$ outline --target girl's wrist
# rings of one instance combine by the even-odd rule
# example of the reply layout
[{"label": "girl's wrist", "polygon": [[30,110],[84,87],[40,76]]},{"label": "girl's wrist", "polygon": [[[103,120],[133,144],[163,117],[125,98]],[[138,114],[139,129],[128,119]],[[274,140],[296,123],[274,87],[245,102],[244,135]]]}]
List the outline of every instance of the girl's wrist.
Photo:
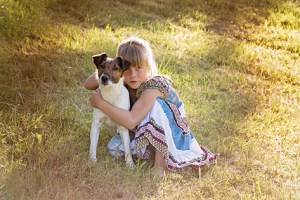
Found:
[{"label": "girl's wrist", "polygon": [[105,102],[106,101],[102,98],[100,98],[99,101],[96,102],[96,108],[100,109],[101,111],[103,106],[103,105]]}]

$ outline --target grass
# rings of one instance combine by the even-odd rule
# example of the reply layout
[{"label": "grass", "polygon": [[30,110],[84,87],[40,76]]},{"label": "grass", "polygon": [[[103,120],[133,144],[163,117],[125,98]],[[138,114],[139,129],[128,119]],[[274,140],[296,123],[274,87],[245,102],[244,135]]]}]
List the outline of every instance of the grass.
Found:
[{"label": "grass", "polygon": [[[38,0],[0,0],[0,184],[0,199],[300,199],[299,123],[300,73],[299,63],[300,41],[299,1],[281,0],[250,0],[174,1],[164,0],[142,1],[123,0],[116,2],[98,1]],[[111,57],[115,56],[117,44],[133,34],[148,41],[153,49],[160,73],[170,75],[174,81],[173,85],[185,103],[186,111],[191,129],[200,144],[221,155],[216,165],[206,167],[198,172],[183,170],[160,179],[150,176],[151,160],[136,160],[137,170],[127,170],[123,161],[109,156],[106,146],[112,136],[106,128],[102,129],[97,153],[102,159],[93,164],[88,160],[89,134],[92,117],[92,109],[88,102],[89,92],[82,87],[85,80],[95,69],[91,61],[91,55],[105,52]]]}]

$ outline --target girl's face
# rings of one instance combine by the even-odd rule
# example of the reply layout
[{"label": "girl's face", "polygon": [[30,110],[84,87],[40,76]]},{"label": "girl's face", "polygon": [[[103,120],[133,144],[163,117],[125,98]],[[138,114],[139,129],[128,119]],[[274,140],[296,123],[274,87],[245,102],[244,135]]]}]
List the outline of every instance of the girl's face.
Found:
[{"label": "girl's face", "polygon": [[126,70],[123,74],[124,78],[124,82],[132,89],[137,89],[141,84],[147,80],[148,71],[148,67],[144,66],[130,66],[130,69]]}]

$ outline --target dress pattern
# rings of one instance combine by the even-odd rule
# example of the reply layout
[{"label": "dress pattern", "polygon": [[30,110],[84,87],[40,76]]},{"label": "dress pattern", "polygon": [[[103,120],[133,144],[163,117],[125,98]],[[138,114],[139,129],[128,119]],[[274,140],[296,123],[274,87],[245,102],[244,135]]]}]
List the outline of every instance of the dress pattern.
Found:
[{"label": "dress pattern", "polygon": [[160,76],[157,76],[140,85],[137,91],[137,98],[139,98],[144,90],[151,88],[159,89],[165,95],[161,98],[157,98],[156,101],[150,111],[144,119],[138,124],[135,136],[135,141],[134,148],[138,156],[146,159],[151,157],[152,153],[146,149],[147,145],[151,144],[163,154],[166,165],[169,169],[177,170],[189,166],[198,167],[202,167],[206,164],[214,163],[219,155],[212,153],[204,147],[200,147],[194,136],[190,130],[188,124],[185,120],[184,104],[183,103],[178,96],[175,90]]}]

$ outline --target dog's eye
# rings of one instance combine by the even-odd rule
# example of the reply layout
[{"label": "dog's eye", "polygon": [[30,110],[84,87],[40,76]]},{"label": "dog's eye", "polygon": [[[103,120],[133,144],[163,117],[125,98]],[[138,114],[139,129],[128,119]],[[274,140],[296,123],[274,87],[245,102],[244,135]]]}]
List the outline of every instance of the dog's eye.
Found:
[{"label": "dog's eye", "polygon": [[114,66],[113,69],[113,70],[117,70],[115,71],[119,70],[118,67]]},{"label": "dog's eye", "polygon": [[106,66],[103,64],[101,64],[100,67],[103,68]]}]

